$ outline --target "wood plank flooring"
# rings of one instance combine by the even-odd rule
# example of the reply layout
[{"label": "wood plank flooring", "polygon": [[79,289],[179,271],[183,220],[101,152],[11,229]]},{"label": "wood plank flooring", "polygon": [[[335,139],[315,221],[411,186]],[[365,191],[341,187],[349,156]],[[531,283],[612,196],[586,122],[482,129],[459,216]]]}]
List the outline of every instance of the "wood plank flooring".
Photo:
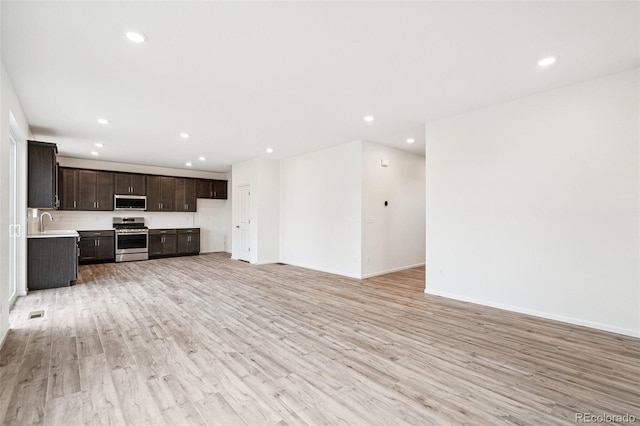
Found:
[{"label": "wood plank flooring", "polygon": [[[634,415],[640,420],[640,340],[423,294],[424,268],[419,268],[360,281],[285,265],[257,266],[230,260],[225,253],[198,256],[126,263],[81,266],[78,283],[70,288],[37,291],[19,299],[11,314],[12,329],[0,353],[0,423],[7,425],[314,425],[318,424],[385,425],[503,424],[532,425],[576,424],[576,413]],[[28,313],[44,309],[44,318],[28,319]]]}]

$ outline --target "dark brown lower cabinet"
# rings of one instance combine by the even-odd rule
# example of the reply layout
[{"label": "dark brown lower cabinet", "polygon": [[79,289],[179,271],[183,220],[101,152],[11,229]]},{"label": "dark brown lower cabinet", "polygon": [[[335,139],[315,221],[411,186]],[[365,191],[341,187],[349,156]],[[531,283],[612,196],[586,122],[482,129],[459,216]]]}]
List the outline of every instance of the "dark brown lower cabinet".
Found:
[{"label": "dark brown lower cabinet", "polygon": [[153,258],[173,256],[177,255],[177,236],[176,229],[153,229],[149,231],[149,258]]},{"label": "dark brown lower cabinet", "polygon": [[70,286],[71,281],[75,281],[77,277],[77,237],[58,237],[54,238],[27,238],[27,286],[29,290],[36,290]]},{"label": "dark brown lower cabinet", "polygon": [[80,251],[79,262],[84,263],[114,262],[115,258],[115,236],[113,230],[104,230],[100,231],[79,231],[80,237]]},{"label": "dark brown lower cabinet", "polygon": [[190,229],[177,229],[178,243],[178,254],[183,255],[188,255],[199,254],[200,250],[200,228],[192,228]]},{"label": "dark brown lower cabinet", "polygon": [[187,228],[183,229],[153,229],[149,230],[149,258],[157,258],[199,254],[200,250],[200,228]]}]

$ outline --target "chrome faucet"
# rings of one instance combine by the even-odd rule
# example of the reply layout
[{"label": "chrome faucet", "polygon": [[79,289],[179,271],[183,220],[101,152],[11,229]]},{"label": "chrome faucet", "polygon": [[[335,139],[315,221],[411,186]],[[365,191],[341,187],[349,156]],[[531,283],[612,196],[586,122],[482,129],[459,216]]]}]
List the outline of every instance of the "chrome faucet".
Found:
[{"label": "chrome faucet", "polygon": [[50,213],[48,212],[43,212],[41,216],[40,217],[40,232],[44,232],[44,224],[43,219],[45,215],[48,215],[49,219],[50,217],[50,222],[54,220]]}]

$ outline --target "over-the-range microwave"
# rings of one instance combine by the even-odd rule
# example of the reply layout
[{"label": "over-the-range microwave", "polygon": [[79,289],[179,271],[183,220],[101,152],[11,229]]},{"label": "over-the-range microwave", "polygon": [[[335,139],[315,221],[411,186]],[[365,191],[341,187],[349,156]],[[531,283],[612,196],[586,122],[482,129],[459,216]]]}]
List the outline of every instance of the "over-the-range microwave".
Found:
[{"label": "over-the-range microwave", "polygon": [[114,210],[146,210],[147,206],[147,200],[146,196],[124,195],[114,195]]}]

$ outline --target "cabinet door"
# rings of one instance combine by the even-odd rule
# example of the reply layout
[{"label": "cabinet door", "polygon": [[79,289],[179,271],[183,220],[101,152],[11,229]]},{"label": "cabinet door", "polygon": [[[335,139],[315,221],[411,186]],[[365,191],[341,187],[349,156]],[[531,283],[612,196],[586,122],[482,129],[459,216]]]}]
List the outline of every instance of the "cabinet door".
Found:
[{"label": "cabinet door", "polygon": [[227,199],[227,181],[221,180],[214,180],[213,183],[213,198],[216,199]]},{"label": "cabinet door", "polygon": [[64,168],[59,168],[59,184],[60,208],[63,210],[78,210],[78,174],[77,170]]},{"label": "cabinet door", "polygon": [[87,261],[96,260],[97,238],[91,237],[81,237],[79,247],[80,245],[80,252],[79,261]]},{"label": "cabinet door", "polygon": [[113,260],[115,256],[115,250],[114,237],[102,237],[97,239],[96,258],[100,260]]},{"label": "cabinet door", "polygon": [[176,178],[170,177],[160,177],[161,191],[161,211],[175,211]]},{"label": "cabinet door", "polygon": [[175,211],[182,212],[196,212],[196,182],[194,179],[184,178],[176,178],[176,184]]},{"label": "cabinet door", "polygon": [[146,175],[131,174],[131,190],[132,188],[131,195],[146,195]]},{"label": "cabinet door", "polygon": [[148,253],[149,257],[157,256],[161,256],[163,253],[163,235],[155,234],[149,234]]},{"label": "cabinet door", "polygon": [[56,181],[56,155],[57,149],[55,144],[32,141],[28,141],[28,207],[37,208],[55,208],[56,204],[55,199],[57,194]]},{"label": "cabinet door", "polygon": [[188,235],[192,236],[190,238],[190,252],[193,254],[198,254],[200,251],[200,234],[198,233],[193,233]]},{"label": "cabinet door", "polygon": [[114,173],[115,187],[115,194],[124,195],[131,194],[131,175],[127,173]]},{"label": "cabinet door", "polygon": [[95,171],[87,170],[78,170],[78,210],[96,210],[97,208],[96,192],[97,174]]},{"label": "cabinet door", "polygon": [[172,255],[177,254],[177,236],[174,232],[174,234],[164,234],[163,254],[166,255]]},{"label": "cabinet door", "polygon": [[177,235],[177,250],[178,254],[183,254],[190,253],[191,251],[191,247],[190,240],[189,238],[190,234],[180,233],[178,234]]},{"label": "cabinet door", "polygon": [[196,192],[197,198],[212,198],[213,194],[212,181],[205,179],[197,179],[197,185]]},{"label": "cabinet door", "polygon": [[160,176],[149,176],[147,180],[147,211],[162,211],[161,205],[162,199],[161,197],[162,193],[161,188],[162,188]]},{"label": "cabinet door", "polygon": [[96,174],[96,210],[111,211],[113,210],[114,195],[113,180],[113,173],[98,171]]}]

